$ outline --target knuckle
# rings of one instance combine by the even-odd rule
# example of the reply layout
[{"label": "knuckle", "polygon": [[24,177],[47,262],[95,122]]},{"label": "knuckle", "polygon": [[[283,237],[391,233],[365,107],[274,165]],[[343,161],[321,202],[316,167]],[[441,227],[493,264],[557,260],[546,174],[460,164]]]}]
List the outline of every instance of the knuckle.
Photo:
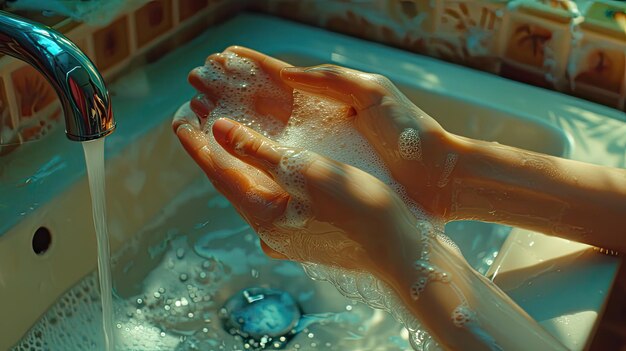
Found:
[{"label": "knuckle", "polygon": [[241,144],[245,142],[245,133],[241,127],[240,126],[236,126],[232,128],[231,128],[226,135],[226,141],[229,143],[234,145],[237,151],[237,147]]},{"label": "knuckle", "polygon": [[345,72],[344,68],[333,64],[323,64],[318,66],[317,65],[317,70],[323,71],[324,73],[336,76],[340,76],[344,74]]},{"label": "knuckle", "polygon": [[371,78],[370,80],[376,87],[376,88],[380,89],[385,92],[388,92],[393,86],[393,84],[389,78],[380,74],[374,73],[375,74],[371,74]]},{"label": "knuckle", "polygon": [[264,147],[265,143],[265,141],[261,140],[258,138],[253,138],[253,137],[248,139],[245,145],[246,153],[249,155],[257,155],[262,148]]}]

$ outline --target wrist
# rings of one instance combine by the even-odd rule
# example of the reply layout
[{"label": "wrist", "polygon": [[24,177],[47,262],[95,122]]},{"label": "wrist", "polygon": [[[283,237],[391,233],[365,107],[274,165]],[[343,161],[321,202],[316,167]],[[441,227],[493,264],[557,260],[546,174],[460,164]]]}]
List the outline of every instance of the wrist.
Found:
[{"label": "wrist", "polygon": [[388,227],[387,234],[385,240],[381,241],[372,258],[373,265],[371,273],[387,283],[396,282],[401,274],[401,269],[412,267],[412,262],[418,257],[421,250],[420,237],[415,224],[414,216],[411,221],[396,221],[393,225]]}]

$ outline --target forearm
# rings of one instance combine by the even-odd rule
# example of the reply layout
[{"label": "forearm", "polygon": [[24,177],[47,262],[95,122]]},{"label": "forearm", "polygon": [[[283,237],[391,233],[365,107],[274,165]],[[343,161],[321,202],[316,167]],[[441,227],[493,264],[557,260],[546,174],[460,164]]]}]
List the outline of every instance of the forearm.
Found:
[{"label": "forearm", "polygon": [[623,234],[623,229],[626,224],[626,170],[606,167],[540,154],[507,146],[458,137],[456,147],[459,157],[449,189],[451,199],[449,219],[473,219],[507,224],[619,251],[626,251],[626,238]]},{"label": "forearm", "polygon": [[[470,267],[461,255],[438,239],[431,237],[426,241],[422,241],[423,231],[415,235],[405,237],[397,242],[395,259],[390,261],[378,274],[379,278],[388,283],[414,315],[444,349],[459,350],[565,350],[563,346],[543,329],[505,294],[498,288]],[[468,312],[469,320],[454,317],[463,317],[456,312]],[[419,284],[424,288],[416,289],[415,283],[421,281],[426,283]],[[425,250],[429,252],[426,256],[422,254]],[[429,267],[422,270],[418,267]],[[423,245],[428,241],[428,247]],[[433,268],[432,273],[427,268]]]}]

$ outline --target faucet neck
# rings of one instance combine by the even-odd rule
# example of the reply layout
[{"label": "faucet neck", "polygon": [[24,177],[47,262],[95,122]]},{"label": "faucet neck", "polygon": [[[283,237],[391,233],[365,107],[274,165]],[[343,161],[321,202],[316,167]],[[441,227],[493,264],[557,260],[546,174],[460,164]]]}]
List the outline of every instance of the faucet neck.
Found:
[{"label": "faucet neck", "polygon": [[90,59],[73,43],[67,37],[48,27],[0,10],[0,52],[24,61],[34,67],[45,76],[58,95],[65,114],[66,134],[69,139],[77,141],[86,141],[101,138],[111,133],[115,128],[109,95],[103,79]]}]

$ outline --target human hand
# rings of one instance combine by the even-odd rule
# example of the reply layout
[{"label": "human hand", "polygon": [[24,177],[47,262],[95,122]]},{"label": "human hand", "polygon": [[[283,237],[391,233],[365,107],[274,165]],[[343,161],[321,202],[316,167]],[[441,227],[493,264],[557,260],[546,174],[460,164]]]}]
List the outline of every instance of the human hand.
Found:
[{"label": "human hand", "polygon": [[[376,178],[361,170],[304,150],[282,146],[242,125],[220,118],[208,130],[205,117],[217,109],[224,92],[215,88],[207,78],[220,79],[219,74],[228,75],[228,66],[223,60],[229,52],[209,58],[211,64],[220,65],[217,76],[208,77],[197,71],[190,75],[190,81],[202,94],[191,102],[193,112],[185,111],[173,122],[176,133],[187,151],[206,173],[219,191],[224,194],[261,237],[263,249],[271,256],[366,271],[385,280],[416,316],[420,316],[439,342],[448,341],[451,349],[465,348],[480,349],[472,344],[492,340],[476,338],[467,334],[467,328],[452,328],[450,312],[457,309],[461,293],[481,318],[479,323],[500,342],[506,342],[511,329],[530,331],[531,336],[541,341],[528,316],[513,308],[514,304],[470,268],[458,252],[434,235],[434,231],[418,222],[395,192]],[[253,96],[255,111],[263,110],[268,118],[287,124],[293,108],[292,88],[336,99],[352,106],[355,125],[376,149],[396,179],[402,183],[413,198],[432,215],[445,219],[448,197],[446,162],[455,149],[455,137],[444,131],[438,123],[423,113],[386,80],[378,76],[331,66],[311,69],[287,69],[288,64],[251,51],[234,47],[240,56],[247,57],[268,73],[280,92],[266,96],[261,93]],[[416,269],[415,263],[430,262],[425,267],[442,270],[450,280],[447,284],[432,284],[417,297],[414,293],[416,284],[423,288],[424,269]],[[512,329],[489,323],[503,315],[513,324]],[[227,157],[246,163],[248,168],[234,167]],[[474,295],[486,301],[486,305],[474,305]],[[516,341],[502,344],[506,350],[520,343]],[[412,132],[416,132],[420,143],[403,143],[416,140]],[[528,342],[528,332],[518,338]]]},{"label": "human hand", "polygon": [[415,230],[417,221],[396,193],[376,178],[359,169],[304,150],[282,146],[246,127],[228,119],[220,119],[213,124],[212,133],[219,144],[229,153],[260,171],[260,173],[246,173],[236,169],[225,168],[205,146],[203,132],[190,124],[179,120],[176,132],[184,147],[202,168],[218,189],[223,193],[261,237],[264,251],[273,257],[312,262],[375,273],[383,271],[396,250],[394,246],[403,235],[408,235]]},{"label": "human hand", "polygon": [[[189,80],[199,92],[190,105],[193,112],[182,113],[179,119],[174,121],[173,126],[184,147],[207,174],[218,190],[225,195],[261,236],[264,249],[270,256],[329,264],[346,268],[373,270],[376,262],[397,232],[408,233],[414,229],[412,217],[400,199],[385,185],[374,177],[353,167],[333,161],[312,153],[308,153],[318,166],[306,171],[304,178],[313,177],[306,184],[316,184],[314,190],[307,190],[311,195],[307,202],[311,212],[309,216],[300,221],[302,228],[294,228],[283,220],[290,203],[298,202],[302,205],[304,195],[282,187],[271,171],[250,160],[272,157],[275,164],[282,152],[293,154],[302,152],[280,146],[241,125],[233,128],[250,140],[252,147],[266,146],[275,152],[244,157],[234,152],[232,141],[228,142],[219,128],[228,122],[222,120],[210,130],[206,128],[206,118],[228,93],[218,89],[212,79],[222,79],[226,77],[208,77],[203,68],[197,68],[190,75]],[[281,92],[265,95],[263,91],[253,97],[256,112],[285,124],[291,114],[292,104],[292,88],[282,82],[279,71],[288,65],[283,62],[245,48],[231,47],[221,54],[212,55],[206,60],[212,65],[218,65],[218,73],[228,75],[228,56],[233,53],[252,61],[271,78]],[[246,169],[234,167],[220,146],[211,145],[212,139],[204,133],[210,133],[229,153],[254,167]],[[238,141],[240,152],[245,142]]]},{"label": "human hand", "polygon": [[[293,110],[293,88],[339,101],[351,107],[355,126],[375,149],[397,181],[404,186],[409,196],[430,216],[442,220],[450,220],[452,193],[449,182],[458,154],[454,150],[457,137],[447,132],[433,119],[416,106],[385,77],[332,65],[324,65],[306,68],[298,68],[271,57],[252,50],[240,47],[229,47],[224,53],[211,55],[206,59],[224,67],[228,54],[233,53],[250,59],[270,76],[279,93],[264,92],[254,97],[256,110],[265,115],[271,116],[285,126]],[[203,66],[191,71],[189,81],[200,93],[191,102],[191,107],[202,123],[214,105],[225,93],[216,89],[203,72]],[[223,74],[229,74],[226,66]],[[212,77],[219,80],[223,77]]]},{"label": "human hand", "polygon": [[375,149],[390,170],[394,178],[404,186],[409,196],[430,215],[438,219],[449,220],[449,216],[452,197],[449,182],[454,165],[458,156],[454,151],[456,136],[445,131],[436,120],[429,116],[415,105],[386,78],[380,75],[367,73],[332,65],[322,65],[308,68],[286,67],[280,72],[284,83],[296,89],[337,100],[352,107],[355,113],[354,124],[359,131]]}]

